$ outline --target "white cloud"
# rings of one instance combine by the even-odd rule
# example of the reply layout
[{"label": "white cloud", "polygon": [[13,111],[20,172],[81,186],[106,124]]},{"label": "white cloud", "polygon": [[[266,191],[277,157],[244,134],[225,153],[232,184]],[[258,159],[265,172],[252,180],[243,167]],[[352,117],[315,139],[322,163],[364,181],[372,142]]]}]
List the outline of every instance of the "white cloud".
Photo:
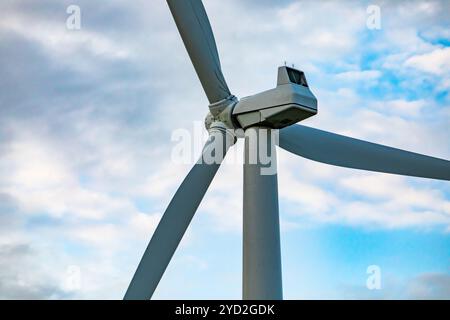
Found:
[{"label": "white cloud", "polygon": [[380,78],[382,74],[380,71],[376,70],[365,70],[361,71],[350,71],[339,73],[335,76],[338,80],[351,81],[371,81],[376,80]]},{"label": "white cloud", "polygon": [[[301,214],[307,214],[320,216],[322,214],[326,213],[337,204],[337,200],[333,194],[326,190],[309,182],[300,182],[300,179],[296,179],[285,170],[279,177],[280,185],[282,185],[280,195],[281,197],[281,201],[288,200],[295,206],[299,208],[298,211]],[[290,170],[295,169],[291,167]]]},{"label": "white cloud", "polygon": [[450,275],[446,273],[429,272],[431,273],[427,273],[421,274],[408,281],[406,288],[409,297],[413,299],[450,299]]},{"label": "white cloud", "polygon": [[[347,6],[343,6],[337,3],[330,2],[326,2],[318,4],[306,1],[307,2],[295,2],[279,10],[277,15],[279,22],[290,34],[294,35],[298,34],[293,44],[292,50],[298,46],[307,52],[314,52],[315,56],[311,55],[312,59],[328,56],[336,55],[340,55],[353,49],[357,42],[355,36],[365,28],[365,7],[354,3]],[[347,23],[341,23],[342,19],[346,19]],[[314,24],[314,28],[310,27]]]},{"label": "white cloud", "polygon": [[89,226],[85,226],[73,230],[73,237],[84,242],[88,245],[94,245],[99,246],[105,249],[109,246],[115,247],[120,242],[118,226],[110,224],[102,224],[100,225]]},{"label": "white cloud", "polygon": [[80,183],[77,176],[63,155],[45,139],[24,132],[12,142],[10,148],[0,168],[7,177],[2,190],[16,199],[24,211],[31,213],[46,213],[58,217],[66,215],[91,219],[103,219],[107,213],[130,212],[134,210],[133,205],[128,200],[112,197],[107,194],[84,188]]},{"label": "white cloud", "polygon": [[406,183],[405,178],[393,175],[373,174],[364,174],[366,175],[346,177],[340,180],[339,184],[343,187],[352,191],[352,193],[363,196],[369,199],[369,202],[357,201],[352,201],[347,205],[344,203],[339,211],[344,213],[350,223],[358,221],[361,223],[373,223],[377,226],[383,225],[389,227],[407,227],[414,226],[420,228],[424,228],[436,225],[441,225],[445,226],[450,224],[450,203],[439,190],[433,189],[422,189],[410,186]]},{"label": "white cloud", "polygon": [[60,57],[67,57],[75,55],[84,50],[95,56],[101,55],[105,58],[118,59],[126,59],[130,54],[127,49],[114,42],[103,35],[83,29],[74,31],[66,29],[65,24],[59,22],[57,23],[50,21],[45,22],[36,20],[29,16],[24,17],[17,13],[14,15],[10,15],[4,18],[0,23],[0,28],[10,32],[14,32],[21,36],[36,42],[47,50],[48,54],[53,55],[57,55]]},{"label": "white cloud", "polygon": [[78,226],[70,227],[68,232],[71,238],[88,246],[95,246],[102,250],[109,250],[113,248],[117,250],[124,248],[129,248],[127,242],[132,242],[139,241],[143,245],[147,244],[157,225],[161,217],[160,213],[150,214],[135,211],[133,212],[125,212],[126,216],[123,217],[121,223],[115,223],[110,220],[106,219],[98,223],[88,224],[90,223],[84,223]]},{"label": "white cloud", "polygon": [[423,71],[437,75],[442,75],[450,73],[450,48],[440,48],[428,53],[412,56],[405,61],[404,65],[408,67],[412,67]]},{"label": "white cloud", "polygon": [[433,102],[423,99],[408,101],[401,99],[397,99],[393,100],[376,102],[373,106],[375,108],[379,111],[382,112],[401,116],[410,117],[416,117],[420,115],[425,107],[433,105]]},{"label": "white cloud", "polygon": [[153,233],[162,215],[159,213],[150,214],[146,214],[139,212],[130,217],[130,223],[131,227],[135,230],[141,238],[149,239],[149,235]]}]

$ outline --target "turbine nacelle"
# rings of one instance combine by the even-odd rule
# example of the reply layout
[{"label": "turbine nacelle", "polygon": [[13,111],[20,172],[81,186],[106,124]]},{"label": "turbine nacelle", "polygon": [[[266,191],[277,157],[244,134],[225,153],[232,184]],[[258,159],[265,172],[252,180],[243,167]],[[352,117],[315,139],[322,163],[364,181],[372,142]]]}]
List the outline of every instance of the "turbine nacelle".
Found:
[{"label": "turbine nacelle", "polygon": [[277,129],[285,127],[317,114],[317,100],[309,88],[304,73],[299,70],[285,66],[278,68],[278,78],[276,88],[272,89],[247,97],[242,98],[233,108],[233,117],[243,129],[253,126],[264,126]]}]

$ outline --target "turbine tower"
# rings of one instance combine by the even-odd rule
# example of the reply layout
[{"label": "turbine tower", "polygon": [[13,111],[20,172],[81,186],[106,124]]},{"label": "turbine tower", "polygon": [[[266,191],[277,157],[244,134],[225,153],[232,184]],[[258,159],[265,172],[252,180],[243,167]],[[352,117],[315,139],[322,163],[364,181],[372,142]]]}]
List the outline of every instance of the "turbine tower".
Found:
[{"label": "turbine tower", "polygon": [[295,124],[317,113],[317,100],[310,90],[304,72],[285,66],[279,67],[277,84],[275,88],[238,100],[230,91],[222,73],[216,44],[208,18],[201,0],[167,0],[169,7],[187,51],[210,104],[205,123],[210,135],[199,160],[190,171],[176,192],[163,215],[147,247],[125,295],[124,299],[150,299],[220,165],[227,151],[236,142],[238,130],[245,132],[244,162],[243,245],[243,299],[282,299],[282,286],[277,178],[276,171],[264,174],[267,164],[259,155],[267,153],[272,159],[276,159],[276,145],[279,138],[279,147],[297,155],[316,161],[336,166],[410,176],[446,180],[450,180],[450,161],[401,150]]}]

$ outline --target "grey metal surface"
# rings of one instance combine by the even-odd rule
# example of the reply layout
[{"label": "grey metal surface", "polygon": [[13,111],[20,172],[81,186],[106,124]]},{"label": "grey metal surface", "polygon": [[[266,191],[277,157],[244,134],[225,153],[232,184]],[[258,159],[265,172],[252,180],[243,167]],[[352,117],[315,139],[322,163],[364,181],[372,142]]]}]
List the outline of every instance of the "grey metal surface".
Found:
[{"label": "grey metal surface", "polygon": [[210,137],[204,148],[202,156],[200,159],[193,167],[179,187],[168,206],[155,231],[135,273],[126,293],[123,299],[130,300],[143,300],[150,299],[182,238],[219,167],[221,163],[200,162],[203,158],[208,156],[214,148],[223,146],[223,156],[233,143],[223,143],[226,138],[220,140]]},{"label": "grey metal surface", "polygon": [[445,180],[450,180],[450,161],[445,160],[385,146],[364,141],[316,129],[300,125],[294,125],[280,130],[280,136],[279,145],[284,149],[300,156],[316,161],[338,166],[380,172],[436,179]]},{"label": "grey metal surface", "polygon": [[[241,98],[233,109],[233,114],[242,128],[246,128],[256,126],[267,127],[279,129],[288,126],[317,114],[317,99],[309,88],[306,83],[306,79],[302,71],[283,66],[278,68],[278,78],[276,87],[250,96]],[[292,73],[293,80],[290,79],[289,72]]]},{"label": "grey metal surface", "polygon": [[[249,300],[260,299],[265,300],[269,299],[282,300],[282,278],[280,244],[279,214],[278,209],[277,175],[262,175],[260,170],[266,166],[259,160],[252,164],[249,160],[251,154],[259,151],[258,144],[251,143],[250,132],[255,130],[259,132],[260,128],[251,128],[246,130],[245,147],[244,180],[243,229],[243,299]],[[268,138],[267,143],[272,156],[276,160],[276,151],[272,140]]]},{"label": "grey metal surface", "polygon": [[224,78],[222,73],[217,49],[213,33],[208,18],[201,0],[167,0],[170,9],[180,34],[199,78],[210,103],[217,102],[230,96],[230,92]]}]

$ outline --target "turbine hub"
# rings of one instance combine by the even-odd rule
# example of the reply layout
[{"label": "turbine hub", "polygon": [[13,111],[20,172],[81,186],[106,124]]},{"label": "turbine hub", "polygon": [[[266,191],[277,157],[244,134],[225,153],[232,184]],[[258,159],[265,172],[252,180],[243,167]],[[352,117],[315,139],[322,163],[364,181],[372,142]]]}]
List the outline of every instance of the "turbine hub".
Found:
[{"label": "turbine hub", "polygon": [[238,103],[238,99],[234,95],[230,95],[230,96],[224,99],[209,105],[209,109],[210,111],[207,115],[205,119],[205,126],[208,131],[214,122],[220,122],[224,124],[228,129],[236,129],[240,127],[233,119],[233,112],[234,106]]}]

